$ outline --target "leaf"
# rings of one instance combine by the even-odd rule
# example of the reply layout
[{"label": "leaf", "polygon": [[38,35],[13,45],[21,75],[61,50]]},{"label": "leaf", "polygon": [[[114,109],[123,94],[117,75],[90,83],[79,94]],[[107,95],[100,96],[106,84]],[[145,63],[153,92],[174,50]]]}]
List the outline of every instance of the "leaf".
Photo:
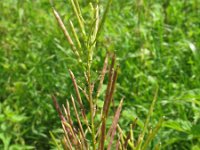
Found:
[{"label": "leaf", "polygon": [[194,125],[192,126],[190,131],[192,135],[200,137],[200,124],[196,124],[198,125]]},{"label": "leaf", "polygon": [[97,104],[98,108],[103,108],[104,102],[105,101],[99,100],[98,99]]},{"label": "leaf", "polygon": [[193,43],[189,42],[189,46],[191,50],[195,55],[196,52],[196,47]]},{"label": "leaf", "polygon": [[5,116],[2,114],[0,114],[0,122],[1,122],[5,120]]},{"label": "leaf", "polygon": [[198,145],[194,145],[193,147],[192,145],[192,150],[199,150],[200,148],[200,146]]},{"label": "leaf", "polygon": [[162,125],[165,127],[166,127],[182,132],[189,133],[190,129],[191,131],[191,126],[192,126],[190,122],[189,121],[177,120],[175,121],[171,120],[166,122]]},{"label": "leaf", "polygon": [[49,132],[51,137],[53,141],[53,142],[57,148],[59,150],[61,150],[61,148],[58,143],[55,137],[51,131]]},{"label": "leaf", "polygon": [[4,149],[7,150],[10,144],[11,140],[11,136],[8,136],[3,133],[0,133],[0,139],[3,143]]},{"label": "leaf", "polygon": [[9,150],[23,150],[21,149],[30,150],[36,148],[32,146],[28,146],[17,144],[15,144],[11,146],[10,145]]}]

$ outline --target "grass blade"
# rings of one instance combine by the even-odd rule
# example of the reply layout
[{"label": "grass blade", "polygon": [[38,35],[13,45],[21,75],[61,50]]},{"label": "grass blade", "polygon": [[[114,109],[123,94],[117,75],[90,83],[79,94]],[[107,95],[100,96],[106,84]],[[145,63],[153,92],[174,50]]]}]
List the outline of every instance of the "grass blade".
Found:
[{"label": "grass blade", "polygon": [[[80,130],[80,132],[82,136],[84,139],[84,141],[86,141],[85,136],[81,122],[79,117],[78,112],[76,108],[75,102],[73,97],[71,94],[71,99],[73,106],[75,112],[76,118],[77,119]],[[85,144],[86,144],[85,142],[83,143],[84,145],[85,148]]]},{"label": "grass blade", "polygon": [[[63,109],[66,116],[67,120],[72,128],[73,126],[73,122],[70,114],[69,105],[67,101],[67,107],[66,109],[64,105],[63,104]],[[75,131],[75,129],[73,128],[74,133]]]},{"label": "grass blade", "polygon": [[106,72],[108,64],[108,53],[105,58],[103,68],[101,72],[100,78],[100,82],[99,83],[97,93],[96,98],[97,100],[100,94],[101,89],[102,87]]},{"label": "grass blade", "polygon": [[113,0],[108,0],[105,11],[104,10],[103,16],[99,24],[99,26],[97,32],[96,38],[94,42],[98,39],[100,32],[103,26],[106,19],[106,17],[108,13],[108,11],[111,5],[112,1]]},{"label": "grass blade", "polygon": [[[84,27],[84,23],[81,18],[79,13],[82,13],[78,11],[80,11],[80,8],[76,8],[80,6],[78,5],[77,7],[76,5],[74,1],[74,0],[70,0],[73,8],[73,10],[75,14],[77,19],[82,33],[85,38],[86,35]],[[77,5],[79,3],[75,0],[76,1]]]},{"label": "grass blade", "polygon": [[138,139],[138,143],[137,141],[138,144],[136,150],[140,150],[144,137],[145,134],[150,120],[150,118],[152,115],[154,106],[157,99],[158,92],[158,88],[157,86],[156,90],[152,104],[151,104],[149,112],[146,120],[144,126],[143,130],[141,134]]},{"label": "grass blade", "polygon": [[61,120],[61,121],[66,122],[66,120],[63,115],[59,105],[57,101],[55,96],[53,95],[52,94],[52,99],[55,107],[58,113]]},{"label": "grass blade", "polygon": [[87,121],[86,114],[85,113],[85,109],[83,105],[82,101],[78,87],[75,77],[71,70],[69,70],[70,75],[75,89],[76,95],[79,105],[81,109],[82,115],[85,121]]},{"label": "grass blade", "polygon": [[58,150],[61,150],[61,148],[58,144],[58,142],[57,142],[55,137],[51,131],[49,132],[52,139],[56,146]]},{"label": "grass blade", "polygon": [[120,148],[120,137],[118,137],[118,139],[116,143],[116,150],[119,150]]},{"label": "grass blade", "polygon": [[69,21],[70,23],[71,29],[74,37],[78,45],[79,49],[80,51],[81,49],[81,44],[79,40],[78,36],[76,32],[73,24],[71,20]]},{"label": "grass blade", "polygon": [[71,47],[71,48],[76,56],[77,56],[79,62],[83,62],[82,61],[80,58],[80,56],[75,46],[73,41],[72,40],[72,39],[69,34],[69,33],[64,24],[61,18],[60,17],[59,13],[53,8],[53,12],[56,19],[64,34],[68,42]]},{"label": "grass blade", "polygon": [[110,104],[111,98],[110,100],[111,94],[110,96],[111,92],[110,94],[112,87],[113,85],[114,87],[113,80],[114,68],[115,60],[115,56],[113,56],[111,66],[109,72],[109,79],[106,92],[105,99],[103,107],[102,117],[101,115],[102,121],[101,131],[100,138],[99,149],[102,150],[104,149],[105,136],[106,128],[106,120]]},{"label": "grass blade", "polygon": [[149,134],[144,144],[141,149],[142,150],[146,150],[148,145],[155,136],[160,128],[163,122],[164,118],[161,118],[157,124],[155,128],[152,132],[152,133]]},{"label": "grass blade", "polygon": [[69,146],[69,145],[65,137],[62,139],[61,138],[61,142],[63,146],[63,148],[65,150],[72,150]]},{"label": "grass blade", "polygon": [[114,117],[113,122],[110,129],[111,131],[111,135],[107,150],[110,150],[111,148],[115,133],[116,133],[117,124],[119,119],[122,107],[123,99],[122,97],[122,100],[121,100],[119,105],[117,109]]}]

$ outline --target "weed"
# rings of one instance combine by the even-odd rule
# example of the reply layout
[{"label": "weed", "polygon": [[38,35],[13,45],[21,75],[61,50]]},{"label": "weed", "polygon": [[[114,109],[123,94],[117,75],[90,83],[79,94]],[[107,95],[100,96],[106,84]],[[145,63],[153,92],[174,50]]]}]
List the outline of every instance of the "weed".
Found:
[{"label": "weed", "polygon": [[[132,140],[130,140],[130,135],[134,135],[132,127],[129,132],[128,136],[126,136],[118,123],[122,107],[123,99],[125,98],[122,98],[115,112],[111,125],[108,130],[107,124],[107,120],[111,117],[109,112],[115,91],[115,87],[117,79],[119,67],[115,65],[116,60],[115,55],[111,54],[107,54],[105,58],[104,63],[96,93],[94,90],[95,86],[92,80],[91,73],[91,69],[93,57],[93,52],[95,49],[98,41],[98,37],[104,24],[107,13],[111,4],[111,0],[108,1],[106,8],[103,14],[101,20],[99,14],[99,7],[97,3],[95,9],[92,4],[90,4],[94,12],[94,22],[89,35],[86,34],[84,24],[84,20],[77,0],[71,0],[72,6],[76,17],[78,21],[79,26],[84,42],[80,43],[79,37],[76,32],[72,22],[70,22],[72,33],[74,37],[77,42],[77,45],[75,45],[60,16],[53,5],[53,12],[57,21],[65,36],[73,52],[77,57],[77,61],[83,66],[84,70],[85,78],[87,85],[87,90],[82,93],[86,98],[89,104],[89,108],[90,119],[88,120],[85,107],[82,101],[81,94],[79,91],[79,86],[74,75],[70,69],[69,72],[74,88],[78,105],[82,118],[80,118],[73,95],[71,95],[71,100],[76,120],[78,123],[78,127],[74,127],[74,120],[71,115],[69,102],[67,100],[66,106],[63,104],[64,116],[54,95],[52,97],[54,104],[59,115],[64,132],[64,136],[62,144],[64,149],[91,149],[95,150],[97,149],[102,150],[106,148],[109,150],[113,147],[113,143],[114,141],[117,149],[127,149],[127,147],[137,150],[145,150],[148,146],[157,133],[159,128],[160,128],[163,120],[161,119],[155,128],[155,129],[149,132],[145,141],[144,138],[146,133],[150,118],[153,112],[153,108],[157,97],[157,91],[154,99],[149,111],[148,115],[141,134],[139,134],[137,141],[133,141],[134,137],[132,136]],[[108,80],[107,87],[105,92],[105,96],[102,109],[97,108],[98,99],[104,80],[108,65],[108,61],[111,56],[111,63],[109,67],[108,76]],[[88,56],[86,65],[85,66],[83,60],[80,56],[80,52],[84,50],[80,47],[85,47]],[[100,115],[101,120],[98,124],[94,120],[97,115]],[[119,137],[117,141],[115,139],[115,134]],[[91,138],[87,138],[89,133],[90,136],[91,134]],[[132,126],[136,125],[136,120],[135,122]],[[87,126],[84,129],[83,126]],[[124,136],[126,137],[124,140]]]}]

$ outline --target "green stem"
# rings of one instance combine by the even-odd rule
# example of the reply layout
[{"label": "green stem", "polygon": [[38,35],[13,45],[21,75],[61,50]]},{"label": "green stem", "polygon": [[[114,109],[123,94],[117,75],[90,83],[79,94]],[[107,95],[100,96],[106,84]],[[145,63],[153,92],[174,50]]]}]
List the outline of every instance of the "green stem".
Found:
[{"label": "green stem", "polygon": [[94,108],[93,102],[92,93],[91,89],[92,91],[91,84],[91,47],[88,46],[88,55],[87,70],[88,86],[89,97],[90,109],[91,117],[91,121],[92,137],[92,141],[93,149],[96,150],[96,144],[95,135],[94,120],[93,116],[94,112],[93,113],[94,109],[93,106]]}]

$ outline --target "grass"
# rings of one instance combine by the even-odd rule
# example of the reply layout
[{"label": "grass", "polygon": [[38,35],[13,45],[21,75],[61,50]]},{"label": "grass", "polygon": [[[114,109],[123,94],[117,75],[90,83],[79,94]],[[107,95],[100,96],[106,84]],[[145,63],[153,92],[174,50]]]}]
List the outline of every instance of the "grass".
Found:
[{"label": "grass", "polygon": [[[93,52],[95,56],[92,73],[93,74],[102,67],[101,63],[105,57],[106,50],[116,53],[118,62],[120,65],[117,87],[116,100],[125,95],[125,100],[123,105],[122,118],[119,122],[128,132],[130,122],[137,118],[136,134],[141,131],[139,127],[143,126],[149,107],[155,92],[155,86],[159,84],[158,99],[154,109],[153,117],[151,126],[155,126],[161,116],[166,116],[166,120],[153,142],[162,141],[162,149],[199,149],[200,146],[199,141],[200,131],[199,116],[200,83],[199,76],[200,72],[199,51],[200,44],[199,40],[200,34],[199,23],[199,0],[193,0],[154,1],[140,0],[135,1],[127,0],[119,3],[117,0],[113,0],[105,25],[102,29],[102,34],[99,36],[98,51]],[[56,113],[53,107],[50,94],[55,92],[60,103],[64,103],[66,98],[70,96],[69,91],[73,92],[68,69],[78,70],[82,69],[77,64],[74,56],[65,40],[64,36],[58,27],[53,16],[49,1],[20,1],[9,0],[0,2],[0,40],[1,44],[0,49],[0,84],[2,88],[0,90],[0,146],[1,149],[26,149],[34,147],[38,149],[44,149],[55,148],[49,133],[51,131],[57,140],[61,132],[60,125]],[[71,2],[65,0],[57,2],[57,6],[67,25],[69,17],[73,21],[75,28],[78,24],[72,16],[73,10],[67,5]],[[87,16],[88,5],[88,1],[81,1],[81,6],[83,14]],[[79,78],[77,81],[80,85],[84,78]],[[80,76],[79,72],[74,72],[76,76]],[[105,6],[105,0],[101,4]],[[105,84],[101,87],[105,90]],[[93,76],[95,80],[98,76]],[[101,107],[101,101],[98,105]]]}]

